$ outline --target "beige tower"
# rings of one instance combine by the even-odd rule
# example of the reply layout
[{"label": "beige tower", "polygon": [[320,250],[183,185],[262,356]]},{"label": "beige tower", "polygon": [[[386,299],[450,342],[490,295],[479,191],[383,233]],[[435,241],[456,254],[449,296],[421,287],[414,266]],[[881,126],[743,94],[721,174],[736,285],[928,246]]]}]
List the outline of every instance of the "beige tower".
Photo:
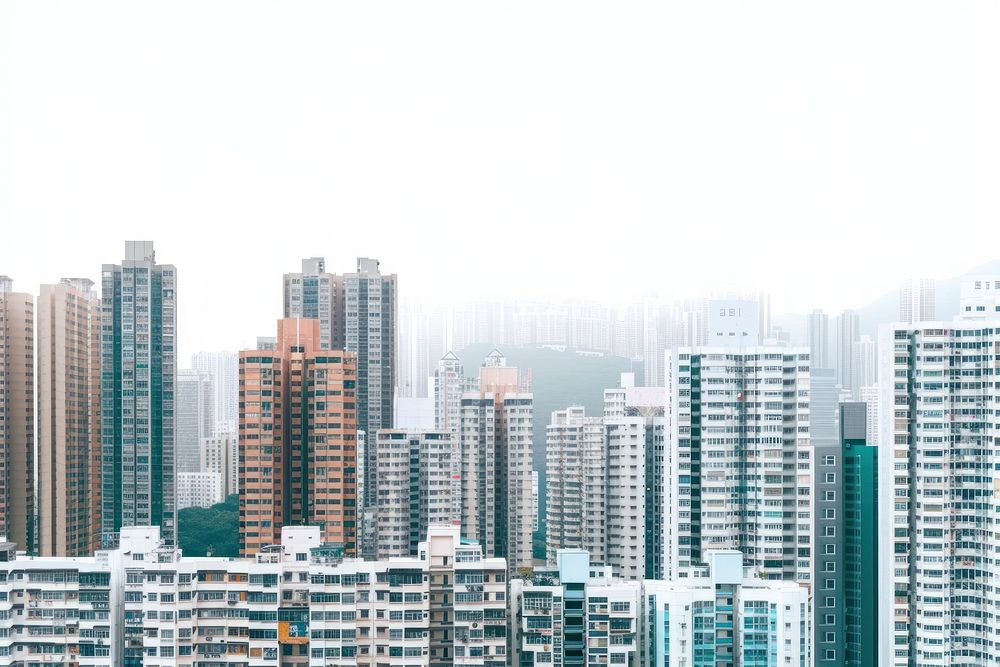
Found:
[{"label": "beige tower", "polygon": [[16,544],[19,549],[34,550],[33,522],[34,514],[33,451],[34,429],[34,350],[33,295],[13,292],[11,279],[0,275],[0,536]]},{"label": "beige tower", "polygon": [[39,418],[38,467],[39,553],[44,556],[88,556],[101,547],[100,534],[101,451],[100,434],[100,304],[91,280],[84,279],[62,279],[59,284],[42,285],[38,299],[38,402]]}]

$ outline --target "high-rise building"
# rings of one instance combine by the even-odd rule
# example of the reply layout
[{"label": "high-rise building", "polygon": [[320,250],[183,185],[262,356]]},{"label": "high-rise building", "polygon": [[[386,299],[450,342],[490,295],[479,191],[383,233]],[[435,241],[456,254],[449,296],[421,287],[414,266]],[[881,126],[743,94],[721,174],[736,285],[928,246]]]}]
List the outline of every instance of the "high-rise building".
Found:
[{"label": "high-rise building", "polygon": [[546,549],[548,565],[555,565],[556,553],[561,549],[585,549],[599,562],[605,562],[606,453],[603,420],[599,417],[587,417],[584,407],[576,406],[553,412],[546,433]]},{"label": "high-rise building", "polygon": [[202,440],[201,451],[200,471],[217,473],[221,478],[223,499],[239,492],[239,439],[235,433],[221,433]]},{"label": "high-rise building", "polygon": [[837,323],[836,357],[835,361],[836,377],[837,383],[846,391],[852,392],[852,396],[856,397],[858,369],[855,362],[855,347],[860,339],[860,318],[855,310],[845,310],[839,317]]},{"label": "high-rise building", "polygon": [[378,558],[415,555],[430,525],[448,525],[459,522],[451,496],[452,444],[450,431],[415,432],[397,429],[383,429],[378,432],[375,441],[379,490],[376,519],[375,552]]},{"label": "high-rise building", "polygon": [[177,374],[175,406],[176,422],[176,450],[177,472],[196,472],[200,470],[201,457],[200,448],[202,440],[212,435],[217,428],[214,413],[214,389],[212,383],[212,376],[207,372],[190,369],[181,369]]},{"label": "high-rise building", "polygon": [[810,375],[808,349],[764,346],[739,350],[723,348],[681,348],[672,362],[670,443],[667,454],[670,479],[668,577],[685,577],[690,566],[704,564],[706,551],[713,549],[735,549],[742,552],[745,564],[767,579],[788,579],[808,586],[813,580],[813,454],[810,438]]},{"label": "high-rise building", "polygon": [[996,623],[996,595],[993,583],[1000,574],[996,556],[996,527],[1000,519],[997,498],[1000,480],[996,454],[998,395],[995,384],[995,369],[1000,358],[1000,321],[957,321],[949,322],[928,321],[885,327],[880,345],[882,401],[879,477],[879,587],[881,627],[879,665],[987,665],[1000,663],[1000,624]]},{"label": "high-rise building", "polygon": [[124,262],[102,267],[101,346],[102,540],[112,544],[122,526],[160,526],[164,540],[171,544],[176,540],[175,461],[176,302],[176,269],[171,265],[157,264],[151,241],[127,241]]},{"label": "high-rise building", "polygon": [[322,349],[319,320],[291,318],[279,320],[276,350],[247,350],[240,352],[240,527],[242,553],[247,555],[279,540],[282,526],[297,524],[321,525],[323,542],[339,544],[349,556],[357,553],[356,410],[356,365],[354,353]]},{"label": "high-rise building", "polygon": [[833,368],[829,352],[829,318],[822,310],[814,310],[808,317],[808,325],[809,347],[811,355],[811,368]]},{"label": "high-rise building", "polygon": [[213,393],[212,402],[212,413],[215,421],[211,435],[226,432],[235,433],[238,419],[238,355],[234,352],[199,352],[191,356],[191,368],[204,373],[208,373],[211,379]]},{"label": "high-rise building", "polygon": [[[842,666],[859,667],[878,664],[879,611],[878,604],[879,565],[878,504],[878,448],[868,441],[867,408],[863,402],[847,402],[840,405],[841,474],[839,491],[842,495],[842,567],[835,576],[835,589],[841,597],[843,612],[831,618],[816,616],[817,623],[824,623],[823,641],[833,639],[833,646],[816,645],[817,659],[821,651],[826,657],[838,647],[843,647]],[[827,633],[837,631],[826,622],[832,619],[835,624],[842,619],[843,631],[831,638]],[[832,594],[821,591],[820,595],[824,600]]]},{"label": "high-rise building", "polygon": [[35,514],[34,501],[34,419],[35,413],[34,390],[34,300],[31,294],[14,292],[12,279],[0,275],[0,535],[17,545],[19,549],[31,550],[35,549],[34,518]]},{"label": "high-rise building", "polygon": [[664,576],[665,550],[668,544],[666,523],[667,492],[664,455],[666,392],[663,387],[635,387],[633,374],[623,372],[619,387],[604,390],[605,462],[606,488],[604,515],[605,558],[616,576],[628,579],[660,578]]},{"label": "high-rise building", "polygon": [[859,400],[866,404],[867,418],[867,435],[866,439],[868,444],[877,447],[880,441],[880,431],[881,419],[880,415],[881,397],[881,390],[878,384],[868,386],[864,386],[859,389]]},{"label": "high-rise building", "polygon": [[508,367],[502,354],[495,350],[487,357],[480,371],[480,391],[466,393],[461,400],[461,432],[462,536],[482,543],[485,554],[506,558],[511,570],[532,566],[531,474],[532,469],[533,395],[524,389],[516,367]]},{"label": "high-rise building", "polygon": [[[379,270],[379,261],[360,257],[357,261],[357,272],[343,275],[344,295],[345,349],[355,354],[357,361],[357,383],[356,396],[358,428],[374,435],[380,429],[392,427],[394,388],[396,373],[397,280],[395,274],[382,275]],[[364,503],[366,507],[374,507],[377,499],[377,486],[375,448],[369,446],[365,461]]]},{"label": "high-rise building", "polygon": [[319,320],[320,330],[320,348],[326,350],[345,350],[344,289],[342,276],[326,272],[324,257],[313,257],[302,260],[300,273],[288,273],[283,276],[283,318],[302,318]]},{"label": "high-rise building", "polygon": [[438,367],[434,377],[435,425],[436,430],[448,430],[452,435],[452,497],[457,515],[461,515],[461,401],[464,393],[473,388],[474,382],[465,377],[463,364],[454,353],[449,351],[438,362]]},{"label": "high-rise building", "polygon": [[899,321],[903,323],[915,323],[934,320],[936,316],[936,285],[932,279],[923,278],[907,280],[901,287],[899,293]]},{"label": "high-rise building", "polygon": [[101,507],[100,340],[101,324],[100,303],[91,281],[86,279],[64,279],[58,284],[41,285],[37,304],[38,430],[38,551],[43,556],[88,556],[101,547]]}]

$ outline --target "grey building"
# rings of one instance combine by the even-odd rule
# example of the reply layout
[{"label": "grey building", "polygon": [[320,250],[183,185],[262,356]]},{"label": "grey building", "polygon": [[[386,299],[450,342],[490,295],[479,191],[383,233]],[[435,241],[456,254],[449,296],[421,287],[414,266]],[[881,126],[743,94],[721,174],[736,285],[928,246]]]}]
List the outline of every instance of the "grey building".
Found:
[{"label": "grey building", "polygon": [[176,415],[176,456],[178,472],[192,473],[201,471],[201,441],[213,435],[215,426],[214,411],[214,385],[210,373],[189,369],[183,369],[178,372],[177,377],[175,409]]},{"label": "grey building", "polygon": [[811,360],[811,368],[833,368],[829,352],[829,316],[820,310],[814,310],[808,317],[808,331]]},{"label": "grey building", "polygon": [[858,380],[859,370],[855,361],[855,346],[860,340],[860,318],[855,310],[846,310],[838,317],[835,366],[837,373],[837,383],[845,390],[852,391],[852,398],[857,398]]},{"label": "grey building", "polygon": [[113,544],[122,526],[160,525],[162,538],[170,545],[176,542],[175,472],[176,288],[176,267],[156,263],[153,243],[149,241],[127,241],[124,261],[120,264],[105,264],[102,269],[101,332],[101,360],[102,540]]}]

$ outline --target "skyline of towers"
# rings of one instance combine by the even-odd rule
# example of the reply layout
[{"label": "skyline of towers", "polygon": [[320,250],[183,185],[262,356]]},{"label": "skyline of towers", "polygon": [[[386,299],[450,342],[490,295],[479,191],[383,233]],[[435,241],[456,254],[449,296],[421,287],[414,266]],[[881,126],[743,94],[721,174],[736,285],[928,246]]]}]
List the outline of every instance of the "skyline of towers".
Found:
[{"label": "skyline of towers", "polygon": [[99,299],[89,279],[64,279],[57,284],[41,285],[37,302],[38,382],[38,553],[44,556],[88,556],[101,546],[101,459],[100,384],[101,316]]},{"label": "skyline of towers", "polygon": [[201,471],[201,444],[203,439],[212,435],[216,430],[216,422],[214,412],[214,388],[211,375],[207,372],[194,369],[179,369],[177,373],[175,406],[176,420],[176,460],[178,473],[195,473]]},{"label": "skyline of towers", "polygon": [[31,294],[13,291],[13,282],[8,276],[0,276],[0,535],[26,549],[34,549],[34,500],[35,496],[34,481],[35,394],[34,373],[34,299]]},{"label": "skyline of towers", "polygon": [[207,352],[203,351],[192,354],[190,368],[208,374],[212,384],[212,412],[214,421],[211,434],[226,431],[235,433],[238,419],[238,353],[226,351],[218,352]]},{"label": "skyline of towers", "polygon": [[240,455],[240,518],[241,554],[252,554],[265,545],[277,543],[283,525],[308,524],[321,525],[324,542],[340,544],[347,555],[357,554],[357,501],[356,456],[358,424],[356,406],[357,365],[354,353],[321,349],[320,321],[313,319],[287,318],[278,320],[275,349],[245,350],[239,353],[240,393],[239,445]]},{"label": "skyline of towers", "polygon": [[171,265],[157,264],[152,241],[127,241],[124,261],[120,264],[106,264],[102,266],[101,342],[102,541],[112,544],[122,526],[159,525],[165,541],[170,545],[176,541],[175,454],[176,302],[176,269]]}]

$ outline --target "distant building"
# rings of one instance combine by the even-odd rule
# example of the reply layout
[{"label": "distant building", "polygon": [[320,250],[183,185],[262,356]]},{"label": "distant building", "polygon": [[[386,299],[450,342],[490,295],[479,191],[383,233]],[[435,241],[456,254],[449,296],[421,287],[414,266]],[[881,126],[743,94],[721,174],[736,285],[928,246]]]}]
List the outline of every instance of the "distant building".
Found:
[{"label": "distant building", "polygon": [[100,303],[91,281],[86,279],[62,279],[59,284],[42,285],[38,299],[37,324],[38,356],[38,552],[44,556],[89,556],[101,546],[100,333]]},{"label": "distant building", "polygon": [[758,346],[762,333],[759,329],[762,322],[761,305],[756,301],[741,299],[714,299],[709,302],[708,309],[709,314],[707,344],[714,346],[735,347]]},{"label": "distant building", "polygon": [[214,411],[214,390],[211,373],[190,369],[182,369],[177,372],[175,404],[176,424],[176,448],[177,472],[196,472],[200,470],[201,456],[200,449],[202,441],[214,433],[216,426]]},{"label": "distant building", "polygon": [[837,328],[835,366],[837,383],[847,391],[851,392],[852,397],[856,397],[856,393],[858,385],[857,378],[859,370],[856,364],[856,346],[860,339],[860,318],[855,310],[846,310],[838,317]]},{"label": "distant building", "polygon": [[808,325],[809,347],[811,355],[811,368],[834,368],[829,353],[829,316],[820,310],[814,310],[808,317]]},{"label": "distant building", "polygon": [[215,436],[202,439],[200,471],[216,473],[220,476],[222,487],[222,494],[224,499],[233,494],[239,494],[240,482],[239,470],[240,466],[239,455],[239,440],[236,433],[221,433]]},{"label": "distant building", "polygon": [[393,428],[415,431],[429,431],[435,429],[435,405],[434,398],[416,397],[405,397],[397,396],[395,400],[394,409]]},{"label": "distant building", "polygon": [[320,256],[301,260],[301,272],[283,274],[283,318],[302,318],[319,320],[320,330],[319,348],[326,350],[345,350],[345,322],[343,277],[325,271],[325,259]]},{"label": "distant building", "polygon": [[209,507],[223,501],[225,497],[223,493],[223,483],[221,475],[216,472],[182,472],[177,475],[177,498],[178,510],[190,507]]},{"label": "distant building", "polygon": [[907,280],[899,289],[899,321],[903,323],[916,323],[924,321],[931,321],[936,319],[936,285],[932,279],[923,278]]},{"label": "distant building", "polygon": [[212,412],[214,420],[212,435],[225,431],[235,432],[238,421],[238,355],[234,352],[198,352],[191,357],[191,368],[210,375],[212,386]]},{"label": "distant building", "polygon": [[977,275],[964,278],[961,285],[959,316],[964,319],[995,319],[1000,318],[1000,276],[988,275]]},{"label": "distant building", "polygon": [[177,272],[173,265],[157,264],[152,241],[126,241],[125,258],[121,264],[105,264],[102,269],[101,403],[102,455],[102,541],[113,544],[121,527],[155,525],[161,528],[161,536],[168,545],[176,541],[176,436],[175,432]]},{"label": "distant building", "polygon": [[31,550],[35,548],[34,503],[35,492],[34,481],[35,418],[34,381],[34,299],[31,294],[14,292],[12,279],[0,275],[0,536],[16,544],[19,549]]}]

